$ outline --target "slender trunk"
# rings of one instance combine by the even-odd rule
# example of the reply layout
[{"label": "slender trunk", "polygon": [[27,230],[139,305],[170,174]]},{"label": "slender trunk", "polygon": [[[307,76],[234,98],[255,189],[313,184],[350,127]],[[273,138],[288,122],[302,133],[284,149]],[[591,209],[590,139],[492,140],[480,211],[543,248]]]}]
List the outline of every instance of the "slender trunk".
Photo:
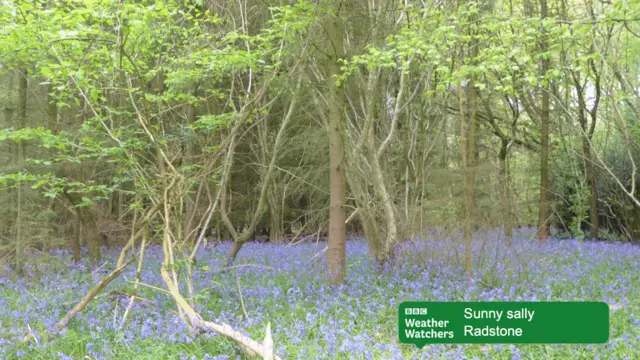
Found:
[{"label": "slender trunk", "polygon": [[272,191],[269,195],[269,206],[270,210],[269,215],[270,216],[269,239],[272,242],[278,242],[278,243],[283,241],[283,235],[282,208],[282,203],[279,198],[279,192],[276,192],[274,188],[272,188]]},{"label": "slender trunk", "polygon": [[343,111],[345,99],[344,90],[336,84],[336,77],[340,71],[339,59],[343,57],[343,47],[344,25],[341,18],[342,3],[337,2],[337,8],[334,14],[329,15],[326,27],[329,38],[329,44],[328,49],[331,54],[328,65],[327,79],[329,91],[328,99],[329,105],[327,126],[329,142],[330,169],[329,173],[330,191],[330,206],[327,260],[328,273],[330,281],[335,284],[340,284],[344,282],[346,275],[346,230],[345,223],[346,217],[344,208],[346,196],[344,137]]},{"label": "slender trunk", "polygon": [[[471,252],[472,254],[472,241],[475,218],[476,174],[476,164],[478,157],[477,147],[478,115],[478,90],[476,86],[476,76],[472,75],[467,90],[468,106],[470,113],[466,115],[463,109],[463,94],[460,90],[461,138],[461,154],[464,176],[464,219],[465,266],[468,279],[472,278],[473,274]],[[478,41],[475,32],[471,32],[472,37],[469,44],[471,63],[475,64],[478,53]]]},{"label": "slender trunk", "polygon": [[509,183],[508,176],[507,156],[508,154],[508,141],[503,138],[499,155],[499,179],[501,191],[502,204],[504,233],[507,238],[507,245],[510,247],[513,235],[513,224]]},{"label": "slender trunk", "polygon": [[[126,216],[123,215],[127,214],[126,208],[127,204],[128,196],[127,194],[128,190],[133,190],[131,185],[129,181],[128,181],[121,184],[119,189],[116,190],[117,196],[117,210],[115,215],[118,220],[126,221]],[[127,102],[125,96],[125,91],[120,91],[118,97],[118,108],[119,112],[115,116],[116,122],[116,126],[122,126],[126,118],[124,115],[127,108]],[[121,84],[126,84],[126,79],[124,71],[120,71],[119,74]]]},{"label": "slender trunk", "polygon": [[[574,71],[573,75],[574,87],[576,91],[579,106],[578,115],[578,119],[581,129],[582,153],[584,168],[584,178],[590,192],[590,238],[594,239],[598,237],[598,225],[597,188],[593,159],[591,141],[594,132],[597,113],[597,108],[600,96],[599,83],[599,76],[596,77],[596,93],[595,104],[591,112],[587,107],[585,100],[585,87],[581,85],[580,73]],[[589,128],[587,113],[589,113],[592,120]]]},{"label": "slender trunk", "polygon": [[[83,230],[85,230],[87,234],[86,239],[89,255],[90,263],[95,266],[101,259],[100,246],[101,234],[99,231],[94,213],[91,207],[84,205],[85,206],[75,208],[80,217]],[[71,193],[67,196],[67,189],[65,189],[65,195],[75,207],[83,202],[82,197],[79,193]],[[79,182],[84,184],[85,180],[84,173],[84,163],[81,158],[77,168]],[[86,109],[86,101],[83,97],[81,100],[82,107],[81,116],[81,125],[85,123],[88,117]]]},{"label": "slender trunk", "polygon": [[386,234],[383,245],[382,252],[379,253],[376,259],[380,265],[393,261],[394,257],[394,247],[397,240],[397,230],[396,215],[393,203],[390,199],[390,195],[384,182],[384,177],[378,159],[372,159],[371,163],[373,174],[373,179],[372,180],[378,196],[382,203],[384,216],[386,224]]},{"label": "slender trunk", "polygon": [[549,189],[549,179],[548,175],[549,171],[548,165],[549,159],[549,97],[547,91],[549,89],[543,89],[542,104],[541,129],[540,182],[539,208],[538,221],[538,238],[540,243],[544,244],[548,238],[549,230]]},{"label": "slender trunk", "polygon": [[595,176],[595,170],[593,164],[593,159],[591,147],[589,139],[585,136],[583,139],[582,149],[584,158],[585,174],[586,181],[589,187],[590,193],[590,221],[591,225],[590,230],[590,237],[594,239],[598,238],[599,227],[598,208],[597,199],[598,199],[596,179]]},{"label": "slender trunk", "polygon": [[[367,153],[370,170],[369,179],[373,187],[374,198],[376,199],[372,207],[373,214],[381,209],[384,221],[384,226],[369,227],[370,231],[364,236],[371,236],[371,231],[379,232],[383,235],[375,238],[382,239],[382,244],[376,247],[375,259],[379,266],[393,261],[394,257],[394,248],[398,236],[396,208],[390,195],[381,164],[384,153],[395,130],[398,114],[399,104],[403,90],[405,75],[401,75],[400,87],[393,113],[389,132],[378,148],[376,145],[376,118],[373,114],[375,107],[376,91],[375,91],[378,78],[378,73],[372,73],[368,82],[369,112],[367,115],[367,124],[365,127],[363,137],[366,141],[366,145],[362,147]],[[375,220],[370,224],[376,224]],[[360,155],[356,151],[356,156]],[[365,203],[368,202],[365,198]]]},{"label": "slender trunk", "polygon": [[[274,173],[267,195],[267,199],[269,219],[269,238],[271,242],[281,242],[283,239],[282,210],[283,204],[281,201],[281,195],[282,191],[279,185],[280,181],[280,177],[278,173]],[[272,150],[270,145],[272,141],[269,136],[270,132],[270,120],[268,117],[257,123],[257,137],[260,145],[257,155],[261,164],[266,168],[268,168],[271,158],[276,155]]]},{"label": "slender trunk", "polygon": [[[382,157],[392,137],[397,126],[398,119],[401,108],[401,103],[406,81],[404,72],[400,77],[398,93],[396,97],[389,132],[375,153],[372,152],[372,157],[370,161],[373,177],[372,181],[377,194],[378,199],[382,202],[382,208],[385,221],[385,234],[383,250],[378,259],[379,265],[394,261],[394,248],[399,236],[397,222],[398,217],[397,209],[391,196],[381,167]],[[375,149],[375,137],[373,131],[373,125],[369,134],[369,149]],[[375,97],[375,94],[370,95]]]},{"label": "slender trunk", "polygon": [[[195,229],[197,225],[196,217],[198,212],[198,205],[201,186],[194,194],[192,184],[187,184],[186,192],[181,200],[181,210],[179,214],[183,218],[178,223],[181,239],[183,243],[191,243],[195,244],[197,240],[197,236]],[[194,163],[196,152],[196,138],[190,130],[183,138],[183,155],[181,159],[181,165],[188,167]],[[192,102],[186,102],[184,109],[184,124],[186,130],[196,121],[196,107]],[[163,72],[158,72],[156,76],[156,85],[160,94],[164,91],[164,79]],[[189,81],[187,92],[197,98],[197,92],[198,84],[192,81]],[[190,53],[194,50],[190,45],[189,51]],[[189,172],[193,171],[184,169]]]},{"label": "slender trunk", "polygon": [[[16,198],[16,217],[15,224],[16,228],[15,247],[15,257],[16,273],[22,273],[23,265],[24,239],[23,233],[22,216],[23,209],[22,208],[22,184],[18,182],[17,187]],[[19,142],[18,149],[18,153],[21,154],[22,152],[21,142]],[[18,158],[21,158],[20,154]]]},{"label": "slender trunk", "polygon": [[[590,188],[590,194],[591,222],[590,237],[593,239],[598,238],[599,232],[598,199],[596,172],[596,167],[594,164],[592,141],[595,130],[599,105],[601,97],[601,78],[600,73],[596,66],[595,59],[590,59],[589,64],[592,71],[594,83],[595,96],[593,100],[593,106],[591,110],[587,110],[591,119],[590,127],[587,133],[587,140],[586,145],[588,145],[589,150],[585,158],[586,164],[585,163],[586,179]],[[592,29],[593,40],[590,47],[591,53],[597,53],[596,48],[596,40],[597,36],[596,31]],[[591,0],[589,6],[592,21],[597,21]]]},{"label": "slender trunk", "polygon": [[[267,194],[272,184],[276,169],[278,157],[288,125],[292,120],[298,98],[294,96],[290,103],[289,108],[278,131],[271,153],[271,158],[262,181],[258,202],[245,229],[239,234],[235,229],[228,216],[226,192],[223,188],[220,200],[220,207],[222,220],[236,243],[226,259],[230,265],[243,244],[248,241],[254,236],[256,227],[264,214],[263,209],[268,201]],[[230,167],[233,162],[233,152],[235,148],[235,137],[242,122],[238,122],[231,135],[232,139],[230,145],[226,162],[227,163],[222,187],[227,189],[230,177]],[[267,92],[269,86],[265,86],[256,97],[259,101]],[[300,90],[302,82],[299,76],[296,87],[296,92]]]},{"label": "slender trunk", "polygon": [[87,244],[89,252],[89,257],[91,264],[95,265],[101,260],[100,245],[100,235],[93,212],[89,206],[78,206],[83,203],[82,195],[76,192],[71,192],[65,188],[64,191],[64,195],[75,208],[87,236]]},{"label": "slender trunk", "polygon": [[221,220],[219,216],[216,216],[216,228],[215,226],[216,234],[216,240],[219,241],[226,239],[223,235],[222,233]]},{"label": "slender trunk", "polygon": [[473,121],[471,116],[467,132],[467,147],[464,156],[466,157],[466,161],[464,173],[464,211],[465,215],[464,230],[465,254],[465,266],[468,278],[472,278],[472,267],[471,254],[472,250],[471,245],[475,220],[475,173],[473,156],[471,151],[474,147],[468,143],[473,142]]},{"label": "slender trunk", "polygon": [[[59,117],[60,115],[56,100],[54,96],[56,90],[52,82],[51,81],[45,86],[47,107],[46,105],[46,111],[48,119],[48,128],[55,134],[59,133],[58,127]],[[55,237],[57,234],[55,227],[54,221],[50,220],[47,220],[45,225],[48,229],[48,234]],[[49,210],[55,213],[56,200],[52,199],[49,206]],[[47,156],[52,157],[56,151],[52,149],[46,152]],[[45,249],[48,250],[51,245],[51,242],[45,239]]]},{"label": "slender trunk", "polygon": [[[2,232],[12,235],[8,237],[4,237],[0,238],[0,258],[4,258],[14,251],[11,247],[12,242],[15,228],[15,223],[6,222]],[[5,205],[9,209],[15,209],[15,203],[16,197],[14,196],[13,189],[9,188],[6,191],[9,201]],[[11,107],[4,105],[4,117],[6,124],[11,124],[13,119],[12,118],[14,111]],[[9,77],[9,83],[7,87],[9,91],[13,91],[13,84],[12,77]],[[9,214],[13,214],[10,211]]]},{"label": "slender trunk", "polygon": [[[197,236],[194,231],[193,231],[196,223],[195,219],[197,210],[196,207],[197,196],[193,196],[193,195],[189,188],[184,198],[185,210],[182,227],[183,229],[183,233],[182,237],[184,242],[190,242],[195,243]],[[190,134],[184,138],[184,154],[182,163],[186,166],[193,164],[196,151],[195,137]],[[185,113],[186,119],[186,127],[194,123],[196,114],[194,105],[190,103],[186,105]]]},{"label": "slender trunk", "polygon": [[[549,136],[550,106],[550,85],[547,79],[547,83],[542,88],[542,97],[541,112],[540,116],[541,120],[541,144],[540,167],[540,186],[539,203],[538,226],[538,237],[540,245],[546,243],[549,232],[549,170]],[[544,20],[548,15],[547,0],[540,0],[541,12],[541,16]],[[548,59],[542,59],[542,74],[546,74],[549,70],[550,66]],[[546,31],[544,31],[542,42],[541,51],[545,53],[547,49],[546,36]]]},{"label": "slender trunk", "polygon": [[[16,200],[16,220],[15,224],[16,228],[15,248],[16,264],[16,269],[21,274],[23,265],[23,255],[25,244],[22,221],[23,211],[22,205],[23,189],[21,181],[19,181],[17,185]],[[19,80],[18,95],[18,110],[17,114],[18,126],[20,129],[24,128],[26,124],[27,90],[27,69],[22,69],[18,71]],[[25,145],[21,139],[17,144],[17,155],[18,171],[22,172],[24,165],[24,155]]]},{"label": "slender trunk", "polygon": [[241,248],[244,242],[234,241],[234,244],[227,257],[226,265],[227,267],[231,267]]},{"label": "slender trunk", "polygon": [[82,224],[81,219],[77,211],[75,217],[74,230],[74,234],[71,238],[71,247],[73,251],[74,255],[74,263],[81,263],[81,244],[82,228]]},{"label": "slender trunk", "polygon": [[443,127],[442,144],[442,148],[443,154],[442,152],[441,167],[443,169],[448,169],[449,160],[448,159],[448,128],[449,122],[448,124],[447,107],[447,102],[443,100],[442,105],[442,115]]}]

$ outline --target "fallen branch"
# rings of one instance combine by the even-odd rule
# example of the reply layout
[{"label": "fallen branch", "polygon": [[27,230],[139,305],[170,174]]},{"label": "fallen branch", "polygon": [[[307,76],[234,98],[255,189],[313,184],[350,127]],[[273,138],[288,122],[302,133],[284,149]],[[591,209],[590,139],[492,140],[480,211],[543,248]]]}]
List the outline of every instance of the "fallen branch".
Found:
[{"label": "fallen branch", "polygon": [[[179,309],[186,315],[192,327],[198,329],[210,332],[214,332],[224,336],[230,339],[240,346],[241,349],[251,357],[258,355],[263,358],[270,358],[274,360],[281,360],[281,358],[273,353],[273,346],[270,350],[262,344],[235,330],[229,325],[224,323],[220,324],[203,320],[201,316],[192,308],[180,293],[169,273],[167,264],[163,264],[161,268],[161,274],[167,288]],[[265,343],[268,345],[270,339],[267,338]]]},{"label": "fallen branch", "polygon": [[90,291],[86,294],[82,300],[78,302],[74,308],[69,311],[65,316],[58,321],[54,327],[55,332],[59,331],[66,326],[71,319],[72,319],[88,305],[100,292],[100,291],[121,274],[126,267],[134,260],[132,259],[123,265],[117,268],[104,278]]},{"label": "fallen branch", "polygon": [[265,349],[265,352],[263,358],[265,360],[274,360],[273,347],[273,340],[272,338],[270,322],[268,322],[265,331],[265,337],[263,341],[263,345]]},{"label": "fallen branch", "polygon": [[214,332],[229,338],[238,344],[247,353],[252,356],[259,356],[264,359],[281,360],[281,358],[273,353],[273,342],[270,329],[270,323],[268,324],[265,332],[266,334],[263,344],[261,344],[235,330],[229,324],[218,324],[211,322],[205,321],[198,317],[193,323],[194,326],[207,331]]},{"label": "fallen branch", "polygon": [[236,277],[236,281],[237,285],[238,293],[240,301],[244,316],[245,319],[249,319],[249,317],[245,308],[245,307],[242,294],[240,282],[240,278],[239,278],[237,270],[235,272]]}]

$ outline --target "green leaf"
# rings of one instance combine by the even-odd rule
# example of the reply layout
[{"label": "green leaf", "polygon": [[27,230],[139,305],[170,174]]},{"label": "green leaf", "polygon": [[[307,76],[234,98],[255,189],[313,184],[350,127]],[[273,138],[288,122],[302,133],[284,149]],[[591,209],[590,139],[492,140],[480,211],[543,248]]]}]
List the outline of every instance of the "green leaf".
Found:
[{"label": "green leaf", "polygon": [[97,102],[99,97],[99,93],[98,89],[94,87],[94,88],[91,89],[91,97],[92,101]]}]

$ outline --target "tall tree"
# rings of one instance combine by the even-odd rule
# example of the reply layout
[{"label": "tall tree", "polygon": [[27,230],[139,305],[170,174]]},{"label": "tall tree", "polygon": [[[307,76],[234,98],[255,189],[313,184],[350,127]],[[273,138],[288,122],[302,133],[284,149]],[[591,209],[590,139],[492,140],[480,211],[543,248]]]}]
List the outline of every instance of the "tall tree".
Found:
[{"label": "tall tree", "polygon": [[[25,245],[25,239],[23,231],[23,189],[22,182],[18,181],[17,185],[16,200],[15,240],[15,244],[16,268],[18,272],[22,272],[23,254]],[[18,75],[18,102],[17,115],[18,129],[22,129],[26,127],[27,105],[28,72],[26,68],[22,68],[17,71]],[[25,146],[24,141],[21,139],[17,141],[17,166],[20,172],[24,172],[24,156]]]},{"label": "tall tree", "polygon": [[330,196],[330,205],[327,262],[328,273],[330,281],[335,284],[343,283],[346,276],[346,247],[345,206],[346,192],[344,134],[344,110],[345,96],[343,88],[337,83],[337,77],[340,73],[340,60],[345,56],[344,45],[345,26],[342,19],[344,8],[343,1],[334,1],[330,12],[326,16],[325,26],[327,33],[327,44],[326,49],[327,61],[328,110],[326,127],[328,131],[330,164],[329,174]]},{"label": "tall tree", "polygon": [[[541,91],[541,101],[540,118],[541,128],[540,169],[539,211],[538,216],[538,228],[537,232],[539,241],[541,244],[545,243],[548,237],[550,228],[549,219],[549,157],[550,145],[549,141],[550,133],[550,90],[551,92],[550,80],[543,78],[543,85]],[[540,0],[540,10],[543,21],[540,47],[543,58],[541,70],[544,78],[550,69],[550,62],[548,52],[547,37],[547,29],[544,21],[548,16],[548,5],[547,0]]]},{"label": "tall tree", "polygon": [[589,65],[590,69],[595,73],[593,85],[595,92],[595,97],[591,108],[588,107],[585,98],[587,76],[583,84],[580,74],[574,70],[572,75],[577,96],[578,102],[578,120],[580,127],[580,135],[582,146],[582,153],[584,168],[584,175],[589,191],[589,202],[590,214],[589,218],[590,224],[590,238],[594,239],[598,237],[599,227],[598,204],[598,198],[597,185],[592,146],[592,142],[596,127],[597,115],[601,92],[600,85],[600,76],[591,59]]},{"label": "tall tree", "polygon": [[[465,248],[465,265],[467,276],[470,280],[472,276],[472,265],[471,246],[475,221],[476,193],[476,168],[478,157],[477,143],[478,129],[478,87],[476,86],[477,78],[476,72],[472,70],[468,85],[460,86],[459,95],[460,131],[460,152],[464,183],[463,195],[464,199],[463,232]],[[468,46],[468,58],[472,67],[477,65],[479,50],[477,14],[474,13],[469,18],[464,31],[470,39],[467,44],[461,43],[460,57],[458,61],[459,66],[464,61],[465,53],[465,45]]]}]

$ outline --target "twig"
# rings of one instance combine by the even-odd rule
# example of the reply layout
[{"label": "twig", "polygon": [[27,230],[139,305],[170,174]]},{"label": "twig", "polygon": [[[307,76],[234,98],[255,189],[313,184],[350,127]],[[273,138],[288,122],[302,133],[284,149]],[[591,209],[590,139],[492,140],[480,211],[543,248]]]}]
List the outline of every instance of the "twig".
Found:
[{"label": "twig", "polygon": [[322,254],[328,250],[328,246],[326,247],[321,251],[315,254],[311,259],[311,261],[315,260],[317,258]]},{"label": "twig", "polygon": [[[170,292],[164,289],[150,285],[140,282],[139,285],[157,290],[165,293],[170,294]],[[126,281],[130,283],[135,283],[134,281],[128,280]]]},{"label": "twig", "polygon": [[100,266],[94,270],[90,272],[93,274],[97,272],[105,266],[106,266],[108,262],[103,263],[101,266]]},{"label": "twig", "polygon": [[482,280],[479,280],[478,282],[486,287],[490,289],[494,289],[494,287],[487,283]]},{"label": "twig", "polygon": [[242,291],[241,290],[240,279],[238,275],[237,269],[235,270],[236,278],[236,282],[240,300],[241,305],[242,309],[245,319],[249,319],[248,315],[246,311],[243,299]]}]

